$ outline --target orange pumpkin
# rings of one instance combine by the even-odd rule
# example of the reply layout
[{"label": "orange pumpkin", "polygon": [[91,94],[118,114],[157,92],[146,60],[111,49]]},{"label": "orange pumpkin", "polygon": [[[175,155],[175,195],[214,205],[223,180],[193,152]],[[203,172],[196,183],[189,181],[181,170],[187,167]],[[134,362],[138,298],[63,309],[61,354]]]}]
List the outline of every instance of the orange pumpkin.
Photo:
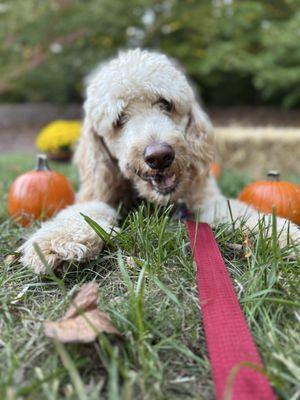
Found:
[{"label": "orange pumpkin", "polygon": [[52,171],[48,165],[46,155],[38,155],[37,160],[37,166],[35,170],[23,174],[16,178],[9,190],[8,197],[8,210],[9,214],[16,222],[20,223],[25,227],[34,219],[47,219],[63,208],[73,203],[75,198],[74,192],[70,183],[65,176],[57,172]]},{"label": "orange pumpkin", "polygon": [[216,179],[219,179],[221,174],[221,169],[219,165],[215,162],[213,161],[211,164],[211,171],[213,175]]},{"label": "orange pumpkin", "polygon": [[265,213],[271,213],[274,206],[276,209],[276,214],[279,216],[290,220],[297,224],[300,224],[300,186],[290,182],[279,180],[280,174],[275,171],[270,171],[268,175],[269,180],[265,181],[259,181],[246,186],[244,190],[240,194],[239,199],[251,205],[255,208]]}]

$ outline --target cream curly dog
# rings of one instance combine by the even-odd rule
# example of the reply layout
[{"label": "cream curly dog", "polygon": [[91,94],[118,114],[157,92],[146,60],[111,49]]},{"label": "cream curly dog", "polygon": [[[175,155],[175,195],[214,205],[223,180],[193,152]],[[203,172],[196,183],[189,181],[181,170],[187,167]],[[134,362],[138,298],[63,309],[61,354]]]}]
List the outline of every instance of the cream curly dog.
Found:
[{"label": "cream curly dog", "polygon": [[[63,260],[86,260],[95,257],[101,249],[102,241],[86,223],[80,213],[88,215],[108,231],[116,224],[116,208],[120,201],[124,202],[135,193],[144,198],[161,204],[174,203],[184,203],[191,211],[200,213],[201,220],[212,224],[242,217],[247,220],[247,225],[252,229],[256,229],[259,217],[256,212],[237,200],[231,200],[232,217],[229,211],[227,199],[223,197],[210,173],[210,164],[214,156],[214,139],[212,127],[208,117],[198,104],[193,90],[182,72],[164,55],[147,51],[133,50],[121,54],[116,58],[103,65],[91,78],[87,90],[87,98],[84,106],[85,112],[84,128],[75,157],[75,161],[79,168],[81,185],[76,204],[60,212],[51,220],[47,222],[21,246],[22,263],[31,267],[38,273],[44,273],[46,269],[32,246],[36,242],[44,253],[50,267],[54,268]],[[286,244],[288,230],[285,220],[278,218],[278,231],[282,230],[280,238],[282,245]],[[297,227],[291,224],[289,232],[294,240],[299,240],[299,232]]]}]

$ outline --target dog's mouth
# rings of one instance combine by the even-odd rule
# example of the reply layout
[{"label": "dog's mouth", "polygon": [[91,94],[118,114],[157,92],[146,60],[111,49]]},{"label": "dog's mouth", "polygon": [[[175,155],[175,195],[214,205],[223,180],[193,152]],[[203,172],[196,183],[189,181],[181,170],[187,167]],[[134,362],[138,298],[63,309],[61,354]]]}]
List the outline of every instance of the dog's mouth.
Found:
[{"label": "dog's mouth", "polygon": [[175,191],[179,183],[179,181],[175,173],[173,172],[166,172],[160,171],[150,175],[146,175],[137,174],[139,177],[145,181],[149,182],[154,190],[161,195],[167,195]]}]

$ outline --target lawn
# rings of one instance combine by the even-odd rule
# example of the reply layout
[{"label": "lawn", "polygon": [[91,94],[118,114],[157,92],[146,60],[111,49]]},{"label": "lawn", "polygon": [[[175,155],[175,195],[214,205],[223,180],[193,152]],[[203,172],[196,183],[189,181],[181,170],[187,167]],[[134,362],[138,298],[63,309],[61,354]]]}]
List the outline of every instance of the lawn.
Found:
[{"label": "lawn", "polygon": [[[172,208],[160,209],[143,203],[124,220],[120,234],[113,245],[108,245],[95,261],[80,265],[76,263],[66,264],[56,276],[38,277],[17,262],[10,265],[4,263],[5,257],[13,252],[35,226],[25,230],[12,224],[6,213],[6,191],[13,178],[34,165],[32,156],[0,156],[0,197],[1,201],[0,228],[0,283],[0,399],[112,399],[213,399],[213,389],[203,332],[195,282],[195,269],[184,225],[173,216]],[[255,341],[260,351],[270,380],[280,398],[297,400],[300,392],[300,280],[300,260],[288,258],[288,249],[280,250],[262,234],[257,237],[248,232],[250,248],[239,249],[245,238],[243,232],[230,225],[220,225],[215,230],[215,234]],[[43,335],[42,320],[55,320],[63,315],[76,288],[92,279],[99,283],[99,307],[110,314],[115,325],[125,337],[121,340],[102,334],[94,344],[59,345]],[[252,177],[243,174],[225,171],[219,183],[227,195],[235,195]],[[53,168],[64,171],[76,186],[77,174],[71,166],[60,166],[52,164]]]}]

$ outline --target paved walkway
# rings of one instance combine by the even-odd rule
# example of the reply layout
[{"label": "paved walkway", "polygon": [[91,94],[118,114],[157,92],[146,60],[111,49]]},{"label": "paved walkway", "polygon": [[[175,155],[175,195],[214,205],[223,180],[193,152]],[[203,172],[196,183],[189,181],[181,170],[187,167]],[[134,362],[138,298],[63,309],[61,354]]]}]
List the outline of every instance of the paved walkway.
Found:
[{"label": "paved walkway", "polygon": [[32,153],[36,151],[35,146],[35,138],[41,127],[53,120],[58,119],[76,119],[81,118],[81,106],[77,105],[60,106],[56,106],[49,104],[22,104],[18,105],[0,105],[0,154],[19,153]]}]

